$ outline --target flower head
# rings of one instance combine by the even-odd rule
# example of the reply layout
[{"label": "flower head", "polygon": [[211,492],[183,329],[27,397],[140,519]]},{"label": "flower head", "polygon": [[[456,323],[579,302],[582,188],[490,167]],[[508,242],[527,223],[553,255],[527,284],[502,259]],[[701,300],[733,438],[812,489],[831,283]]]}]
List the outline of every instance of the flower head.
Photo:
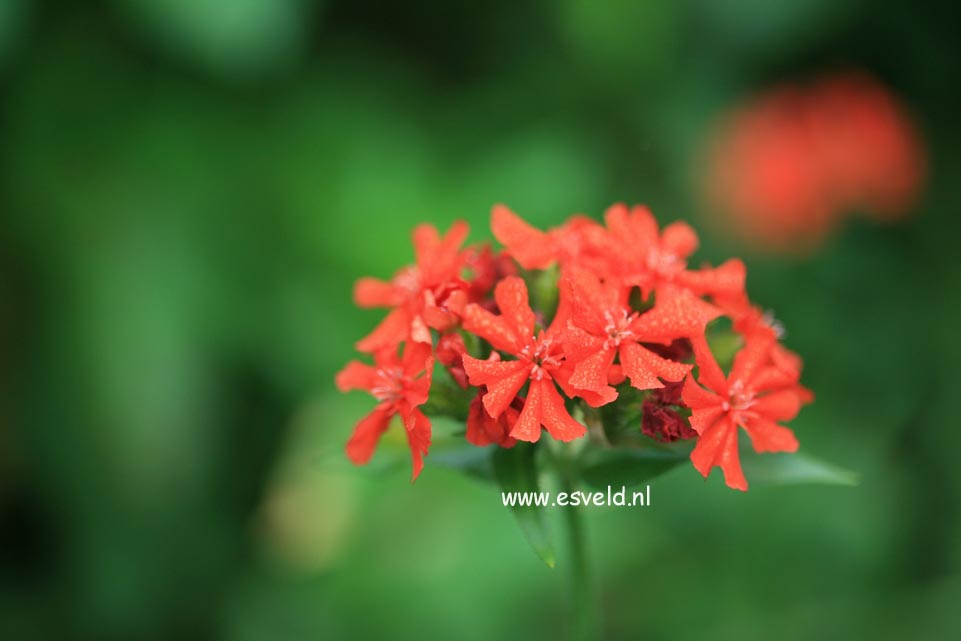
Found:
[{"label": "flower head", "polygon": [[609,383],[615,359],[619,361],[621,371],[630,381],[632,386],[642,390],[663,387],[660,380],[681,381],[691,369],[690,365],[664,358],[647,347],[645,343],[671,343],[674,339],[702,335],[707,323],[719,315],[720,311],[684,290],[672,287],[664,288],[654,307],[643,313],[632,310],[628,304],[629,289],[613,282],[603,282],[594,274],[580,270],[566,281],[572,292],[572,315],[565,337],[568,358],[574,365],[568,384],[577,389],[604,393],[616,399],[616,393]]},{"label": "flower head", "polygon": [[411,453],[413,470],[412,481],[416,479],[423,467],[423,457],[427,454],[431,439],[431,423],[419,408],[426,402],[429,394],[433,364],[430,346],[413,342],[407,345],[400,359],[395,350],[384,350],[375,354],[375,362],[373,366],[356,361],[352,361],[336,375],[336,385],[342,391],[357,389],[367,390],[378,402],[378,406],[358,422],[346,448],[347,455],[355,464],[363,464],[369,461],[381,436],[387,429],[392,418],[397,414],[402,419]]},{"label": "flower head", "polygon": [[426,224],[418,226],[412,234],[416,260],[414,265],[403,268],[388,282],[369,277],[362,278],[355,284],[354,299],[359,307],[388,307],[393,309],[369,335],[357,343],[357,349],[363,352],[373,352],[385,348],[395,347],[405,340],[431,344],[430,328],[441,330],[447,329],[457,323],[457,318],[447,303],[462,295],[469,285],[460,277],[467,258],[460,248],[469,230],[467,223],[459,222],[454,224],[445,236],[440,236],[435,227]]},{"label": "flower head", "polygon": [[[729,486],[746,490],[737,450],[739,429],[746,430],[757,451],[793,451],[798,446],[792,432],[778,423],[792,418],[814,396],[799,384],[802,360],[779,342],[784,328],[746,296],[744,263],[735,258],[715,267],[691,268],[689,261],[699,242],[695,232],[683,221],[661,228],[646,207],[617,204],[607,210],[603,224],[578,215],[556,228],[541,232],[501,205],[493,208],[491,228],[506,249],[498,252],[485,245],[461,248],[468,227],[458,222],[444,235],[424,224],[414,230],[415,264],[398,272],[390,282],[361,278],[354,292],[358,305],[391,307],[385,320],[357,346],[373,354],[374,365],[351,361],[335,380],[342,390],[365,389],[378,401],[375,409],[359,421],[346,447],[354,463],[367,463],[393,416],[401,417],[411,452],[414,479],[420,472],[432,438],[426,411],[466,420],[466,441],[478,446],[513,447],[517,441],[537,442],[545,429],[555,440],[568,442],[589,433],[574,415],[591,421],[591,439],[608,447],[638,443],[620,428],[641,411],[640,432],[657,441],[696,440],[690,459],[704,476],[719,465]],[[746,337],[728,376],[722,372],[707,341],[717,333]],[[456,384],[435,386],[433,403],[427,404],[435,360],[443,366]],[[712,322],[725,315],[733,329]],[[528,281],[534,284],[534,306],[528,291]]]},{"label": "flower head", "polygon": [[720,120],[708,157],[706,192],[713,210],[723,214],[734,232],[766,249],[806,249],[817,244],[847,214],[857,212],[879,220],[895,220],[909,211],[919,192],[926,172],[923,146],[916,128],[893,94],[879,83],[862,73],[845,73],[823,77],[809,86],[785,85],[768,90]]},{"label": "flower head", "polygon": [[498,417],[494,418],[488,413],[483,403],[484,393],[482,389],[470,403],[466,425],[466,440],[474,445],[483,446],[494,444],[507,448],[514,447],[516,440],[510,434],[524,406],[525,398],[517,397]]},{"label": "flower head", "polygon": [[512,276],[500,281],[493,294],[501,315],[496,315],[473,303],[466,308],[463,321],[464,328],[487,340],[495,349],[514,356],[516,360],[483,360],[464,355],[463,362],[471,384],[486,387],[482,403],[489,415],[496,419],[512,404],[525,384],[530,384],[527,396],[510,436],[518,440],[537,441],[540,437],[542,425],[556,440],[569,441],[583,435],[587,429],[571,417],[554,383],[564,361],[562,332],[556,319],[552,326],[535,334],[535,316],[529,305],[527,287],[522,279]]},{"label": "flower head", "polygon": [[793,419],[803,402],[809,399],[809,393],[798,384],[793,372],[778,367],[774,353],[777,342],[772,332],[760,330],[747,336],[743,347],[736,356],[728,377],[724,375],[705,341],[701,338],[693,341],[701,386],[691,376],[686,380],[682,393],[683,403],[692,409],[690,424],[700,437],[690,457],[695,467],[706,477],[714,466],[721,466],[727,486],[746,491],[747,485],[740,464],[738,448],[739,427],[745,429],[756,452],[794,452],[799,445],[792,431],[777,423]]}]

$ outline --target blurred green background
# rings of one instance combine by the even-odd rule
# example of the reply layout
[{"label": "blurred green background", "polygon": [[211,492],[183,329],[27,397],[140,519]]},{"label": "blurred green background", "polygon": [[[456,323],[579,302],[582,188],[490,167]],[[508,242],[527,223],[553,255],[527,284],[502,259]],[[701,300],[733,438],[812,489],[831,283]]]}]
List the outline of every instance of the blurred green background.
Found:
[{"label": "blurred green background", "polygon": [[[341,451],[354,423],[370,406],[370,398],[336,393],[332,377],[381,314],[352,308],[351,283],[362,274],[386,277],[412,257],[406,234],[416,222],[470,221],[474,240],[487,239],[489,206],[502,201],[539,226],[555,224],[574,211],[598,215],[613,201],[647,202],[663,222],[684,217],[703,233],[699,259],[746,258],[751,296],[785,322],[789,345],[807,359],[804,380],[819,397],[793,424],[804,450],[862,473],[859,488],[755,486],[744,496],[684,465],[652,484],[652,509],[594,509],[585,515],[607,638],[754,640],[961,638],[961,479],[958,475],[961,289],[957,244],[961,159],[957,86],[961,65],[955,4],[824,0],[575,0],[479,3],[279,0],[1,0],[0,5],[0,554],[0,639],[219,639],[239,641],[321,639],[558,639],[566,633],[564,568],[549,570],[529,550],[495,490],[431,463],[412,487],[407,467],[386,465],[383,451],[368,468],[352,468]],[[904,98],[929,144],[930,177],[915,216],[899,225],[848,222],[819,251],[802,258],[759,255],[726,239],[698,196],[698,155],[714,116],[769,84],[852,66],[868,70]]]}]

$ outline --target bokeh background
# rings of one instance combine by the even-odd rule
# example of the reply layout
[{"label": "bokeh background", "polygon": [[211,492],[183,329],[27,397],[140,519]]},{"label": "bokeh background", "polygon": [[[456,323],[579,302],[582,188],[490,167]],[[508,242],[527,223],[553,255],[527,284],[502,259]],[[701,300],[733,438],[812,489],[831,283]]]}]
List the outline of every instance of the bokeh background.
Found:
[{"label": "bokeh background", "polygon": [[[957,87],[961,64],[955,3],[851,0],[573,0],[481,3],[278,0],[3,0],[0,4],[0,628],[1,639],[216,639],[248,641],[363,639],[558,639],[566,634],[564,569],[548,570],[529,549],[495,489],[431,463],[412,487],[406,465],[389,465],[390,442],[367,469],[351,467],[342,446],[370,399],[335,393],[332,377],[380,315],[351,306],[351,283],[362,274],[386,277],[411,258],[407,233],[416,222],[470,221],[474,240],[486,240],[489,206],[502,201],[542,228],[578,211],[597,216],[613,201],[647,202],[664,223],[683,217],[702,231],[701,260],[742,256],[749,265],[749,292],[787,326],[787,344],[806,357],[805,381],[819,397],[794,423],[804,450],[861,473],[858,488],[755,486],[744,496],[684,466],[653,482],[651,509],[594,509],[585,514],[605,636],[613,639],[961,639],[961,484],[957,467],[961,261],[957,261],[961,149]],[[810,252],[788,256],[739,245],[699,196],[698,156],[716,115],[768,86],[850,67],[866,70],[900,96],[926,140],[929,166],[925,190],[910,216],[888,226],[853,218]]]}]

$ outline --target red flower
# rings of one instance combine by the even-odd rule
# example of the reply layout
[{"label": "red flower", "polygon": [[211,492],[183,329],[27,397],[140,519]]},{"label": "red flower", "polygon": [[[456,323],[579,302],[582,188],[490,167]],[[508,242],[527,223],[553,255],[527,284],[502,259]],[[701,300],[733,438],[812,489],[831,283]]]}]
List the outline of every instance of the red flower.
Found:
[{"label": "red flower", "polygon": [[411,481],[415,480],[423,468],[423,456],[427,455],[431,438],[431,423],[418,407],[427,401],[430,386],[433,361],[430,345],[419,343],[407,343],[402,358],[398,358],[395,350],[384,350],[375,354],[375,365],[371,366],[357,361],[352,361],[336,375],[336,386],[342,391],[357,389],[366,390],[380,402],[372,412],[358,422],[346,448],[347,455],[356,464],[364,464],[369,461],[382,434],[386,431],[393,416],[399,415],[403,421],[411,453],[413,470]]},{"label": "red flower", "polygon": [[744,298],[745,265],[739,260],[733,259],[716,268],[687,270],[687,259],[699,245],[696,234],[686,223],[676,222],[659,231],[657,221],[646,207],[636,206],[630,209],[625,204],[615,204],[605,212],[606,228],[585,217],[573,217],[561,227],[543,232],[525,222],[503,205],[494,206],[490,223],[494,234],[521,266],[527,269],[542,269],[558,262],[564,272],[572,268],[582,268],[608,278],[615,278],[629,286],[640,286],[645,299],[654,289],[666,284],[675,284],[699,295],[738,300]]},{"label": "red flower", "polygon": [[[769,357],[769,364],[783,373],[785,377],[795,382],[799,382],[803,363],[800,357],[777,341],[784,333],[784,328],[769,312],[765,312],[754,306],[748,305],[741,313],[732,317],[734,329],[743,336],[750,336],[756,333],[767,333],[770,339],[774,341]],[[805,388],[799,388],[803,403],[813,401],[813,394]]]},{"label": "red flower", "polygon": [[646,435],[661,442],[673,442],[679,440],[685,440],[697,437],[697,433],[689,426],[687,421],[679,415],[677,411],[672,408],[664,406],[653,399],[646,399],[642,404],[642,432]]},{"label": "red flower", "polygon": [[509,254],[525,269],[542,269],[559,262],[563,268],[573,264],[600,265],[606,253],[608,241],[607,233],[602,226],[592,219],[582,216],[574,216],[559,228],[543,232],[525,222],[504,205],[495,205],[491,215],[491,228],[497,240],[507,248]]},{"label": "red flower", "polygon": [[612,246],[615,269],[629,284],[640,286],[646,295],[661,283],[671,282],[686,269],[686,258],[699,246],[696,234],[686,223],[678,222],[667,226],[661,234],[656,220],[647,207],[635,206],[630,209],[622,202],[609,207],[604,216],[606,224],[613,240]]},{"label": "red flower", "polygon": [[691,456],[694,467],[706,477],[714,466],[721,466],[727,486],[746,491],[747,485],[740,465],[738,447],[738,427],[744,428],[757,452],[795,452],[799,446],[792,431],[777,422],[791,420],[808,397],[806,391],[800,387],[792,373],[776,367],[772,359],[772,351],[778,343],[772,331],[757,331],[746,338],[745,346],[736,355],[730,375],[725,377],[703,337],[693,339],[699,379],[706,389],[689,376],[685,383],[682,394],[683,402],[692,409],[690,424],[700,436]]},{"label": "red flower", "polygon": [[463,339],[459,333],[453,332],[442,335],[439,339],[436,348],[436,358],[447,370],[456,383],[463,389],[468,389],[468,380],[464,368],[462,358],[467,352]]},{"label": "red flower", "polygon": [[762,246],[777,248],[809,245],[819,240],[835,223],[838,212],[823,184],[823,171],[817,160],[807,121],[804,92],[789,88],[774,91],[729,117],[720,127],[710,153],[707,191],[714,208],[729,216],[732,228],[747,240]]},{"label": "red flower", "polygon": [[566,282],[572,292],[572,319],[564,340],[569,360],[575,364],[568,383],[574,388],[608,394],[613,401],[617,394],[609,385],[615,357],[619,359],[623,375],[630,379],[632,386],[642,390],[662,387],[659,377],[671,381],[680,381],[688,374],[692,366],[661,357],[642,344],[655,342],[669,344],[675,339],[703,334],[705,325],[720,314],[719,310],[695,297],[688,291],[672,287],[664,288],[654,307],[643,314],[631,310],[627,304],[628,289],[612,283],[602,283],[596,275],[583,271],[579,271]]},{"label": "red flower", "polygon": [[415,228],[412,237],[415,250],[415,265],[401,269],[389,283],[370,277],[360,279],[355,285],[354,298],[359,307],[393,307],[392,311],[369,335],[357,343],[357,350],[364,352],[372,352],[389,347],[395,347],[405,340],[430,344],[431,340],[430,328],[446,330],[458,321],[453,309],[448,307],[448,303],[455,299],[454,293],[466,290],[468,286],[460,277],[467,258],[459,248],[470,231],[466,223],[456,222],[442,238],[433,226],[424,224]]},{"label": "red flower", "polygon": [[498,281],[507,275],[515,275],[517,271],[516,264],[506,252],[495,253],[488,244],[478,249],[469,249],[466,253],[466,268],[472,273],[468,285],[468,296],[471,301],[480,302],[491,292]]},{"label": "red flower", "polygon": [[518,397],[496,418],[489,415],[482,401],[484,391],[480,391],[472,401],[469,407],[466,425],[466,440],[474,445],[483,446],[494,444],[507,448],[513,447],[517,441],[509,435],[516,422],[524,405],[524,398]]},{"label": "red flower", "polygon": [[[699,242],[691,227],[678,221],[661,229],[646,207],[616,204],[605,213],[605,224],[575,216],[558,228],[540,232],[500,205],[492,210],[492,230],[507,249],[496,253],[487,246],[461,248],[468,226],[458,222],[442,237],[433,226],[421,225],[413,233],[416,261],[387,282],[365,277],[356,284],[355,299],[360,306],[389,306],[390,314],[357,348],[374,354],[374,366],[352,361],[335,378],[340,390],[365,389],[379,401],[375,409],[358,423],[347,445],[347,455],[357,464],[368,462],[395,414],[403,420],[412,458],[412,481],[420,474],[431,441],[431,424],[421,408],[427,401],[435,358],[461,388],[478,387],[467,409],[466,440],[474,445],[512,447],[518,440],[537,442],[544,428],[555,439],[568,442],[588,432],[568,411],[580,401],[597,408],[618,399],[617,387],[627,381],[643,393],[641,432],[660,441],[698,438],[690,458],[704,476],[719,465],[729,486],[747,489],[738,458],[738,429],[745,428],[757,451],[793,451],[798,446],[792,431],[777,424],[792,417],[813,395],[800,385],[801,359],[778,342],[780,327],[746,298],[744,264],[735,258],[716,268],[689,269],[688,261]],[[734,331],[747,338],[728,377],[722,373],[707,345],[706,325],[723,314],[731,319]],[[518,265],[529,270],[558,266],[557,310],[545,329],[551,308],[531,309],[526,282],[517,275]],[[468,399],[449,386],[431,411],[460,416]],[[486,361],[469,355],[464,341],[483,350]],[[555,272],[535,277],[538,287],[554,283]],[[639,289],[643,301],[635,307],[631,302]]]},{"label": "red flower", "polygon": [[728,216],[734,230],[749,240],[769,249],[805,249],[819,242],[843,215],[855,210],[879,219],[894,219],[907,212],[918,195],[925,173],[924,147],[915,127],[893,95],[875,81],[862,74],[844,74],[823,78],[810,87],[788,85],[770,90],[721,121],[709,152],[706,191],[712,207]]},{"label": "red flower", "polygon": [[740,260],[731,260],[717,268],[707,268],[693,271],[687,269],[687,259],[697,248],[699,241],[693,229],[684,222],[674,222],[660,231],[656,220],[646,206],[635,206],[629,209],[624,203],[617,203],[604,212],[610,239],[609,273],[618,276],[625,284],[640,287],[645,298],[652,292],[667,284],[675,284],[688,289],[697,295],[732,296],[743,294],[745,269]]},{"label": "red flower", "polygon": [[561,370],[563,362],[562,330],[557,318],[564,318],[559,311],[551,327],[535,336],[535,316],[529,305],[527,288],[523,280],[514,276],[503,279],[495,288],[494,297],[501,314],[495,315],[475,304],[468,305],[463,316],[463,328],[487,340],[495,349],[516,356],[518,360],[506,361],[481,360],[464,354],[463,363],[472,385],[487,386],[482,402],[488,414],[496,419],[511,405],[524,385],[529,381],[529,389],[521,411],[509,435],[515,439],[533,442],[539,440],[542,426],[556,439],[568,442],[585,434],[587,429],[571,417],[564,406],[564,400],[555,386],[555,376],[566,376]]},{"label": "red flower", "polygon": [[914,125],[894,96],[880,84],[864,74],[848,73],[824,78],[811,90],[811,125],[823,163],[828,187],[837,201],[879,219],[896,219],[909,210],[918,194],[925,173],[925,160],[920,137]]}]

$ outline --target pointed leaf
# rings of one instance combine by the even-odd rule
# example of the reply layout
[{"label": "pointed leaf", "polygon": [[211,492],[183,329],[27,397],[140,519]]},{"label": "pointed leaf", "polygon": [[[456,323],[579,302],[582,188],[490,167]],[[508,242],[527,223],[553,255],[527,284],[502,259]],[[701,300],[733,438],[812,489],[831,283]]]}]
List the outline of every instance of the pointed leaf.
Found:
[{"label": "pointed leaf", "polygon": [[859,484],[859,477],[857,473],[807,455],[794,453],[763,454],[759,455],[752,452],[742,452],[741,461],[744,472],[750,483],[764,483],[784,485],[793,484],[821,484],[855,486]]},{"label": "pointed leaf", "polygon": [[635,487],[660,475],[687,461],[688,457],[672,452],[649,450],[609,450],[593,454],[581,471],[582,480],[592,489],[604,489],[610,486]]},{"label": "pointed leaf", "polygon": [[[536,444],[518,443],[515,447],[508,449],[499,448],[493,455],[494,472],[503,492],[541,492],[535,464]],[[543,507],[515,505],[511,507],[525,538],[539,557],[550,567],[555,567],[556,557]]]},{"label": "pointed leaf", "polygon": [[496,446],[480,447],[468,444],[463,440],[463,445],[455,448],[446,448],[431,451],[430,463],[436,466],[444,467],[458,471],[468,476],[482,481],[491,482],[495,480],[492,458],[493,450],[498,449]]}]

